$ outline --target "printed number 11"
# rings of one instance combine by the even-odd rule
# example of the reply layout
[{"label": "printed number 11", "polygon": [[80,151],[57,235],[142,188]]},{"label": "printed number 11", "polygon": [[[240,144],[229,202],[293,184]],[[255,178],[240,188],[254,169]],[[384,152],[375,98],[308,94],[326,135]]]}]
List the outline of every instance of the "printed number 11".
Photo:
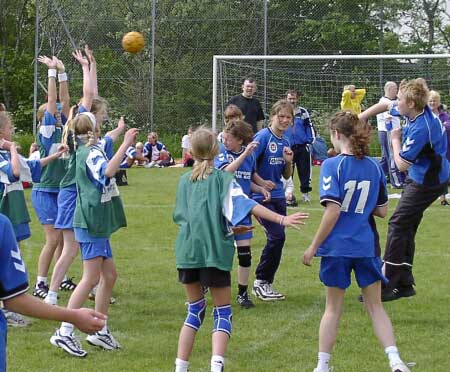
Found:
[{"label": "printed number 11", "polygon": [[356,189],[361,191],[355,210],[355,212],[360,214],[364,213],[364,208],[367,201],[369,191],[370,187],[370,181],[362,181],[358,183],[354,180],[349,180],[351,181],[346,182],[344,186],[344,190],[347,190],[341,207],[341,211],[347,212],[354,193]]}]

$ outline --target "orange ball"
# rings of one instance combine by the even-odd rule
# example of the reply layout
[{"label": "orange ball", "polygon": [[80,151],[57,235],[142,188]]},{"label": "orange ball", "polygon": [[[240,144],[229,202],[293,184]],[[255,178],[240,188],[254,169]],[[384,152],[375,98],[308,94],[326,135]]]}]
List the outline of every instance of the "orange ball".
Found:
[{"label": "orange ball", "polygon": [[137,53],[142,50],[145,44],[144,36],[139,32],[137,32],[133,31],[128,33],[123,36],[122,41],[122,46],[124,50],[130,53]]}]

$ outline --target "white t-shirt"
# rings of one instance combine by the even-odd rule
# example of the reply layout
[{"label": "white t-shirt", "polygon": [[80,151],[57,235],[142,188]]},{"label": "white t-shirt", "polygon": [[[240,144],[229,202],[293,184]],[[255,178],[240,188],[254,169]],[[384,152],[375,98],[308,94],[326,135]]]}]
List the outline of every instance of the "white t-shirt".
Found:
[{"label": "white t-shirt", "polygon": [[182,142],[181,146],[183,150],[184,149],[188,150],[190,146],[190,139],[189,134],[188,136],[187,134],[182,137]]},{"label": "white t-shirt", "polygon": [[[390,116],[388,111],[381,113],[376,116],[377,120],[377,125],[378,131],[387,131],[386,126],[386,118],[387,118],[391,117],[392,126],[392,130],[400,127],[400,118],[398,117],[394,117]],[[384,96],[380,98],[379,102],[390,103],[394,102],[397,100],[392,100]]]}]

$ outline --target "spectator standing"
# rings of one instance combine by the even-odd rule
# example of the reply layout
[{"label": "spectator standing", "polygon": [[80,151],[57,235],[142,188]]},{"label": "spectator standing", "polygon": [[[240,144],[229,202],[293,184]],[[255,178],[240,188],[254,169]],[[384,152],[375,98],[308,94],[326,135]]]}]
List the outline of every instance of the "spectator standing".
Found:
[{"label": "spectator standing", "polygon": [[298,106],[298,93],[293,90],[288,90],[286,94],[286,98],[294,107],[294,117],[292,125],[286,130],[285,134],[289,139],[294,156],[294,169],[296,166],[298,176],[300,183],[300,190],[303,195],[303,202],[310,202],[309,192],[312,191],[311,184],[311,145],[315,139],[315,133],[309,113],[304,107]]},{"label": "spectator standing", "polygon": [[[382,153],[380,164],[384,172],[389,178],[392,187],[397,188],[402,188],[405,179],[405,175],[399,171],[395,163],[392,150],[392,146],[390,136],[390,130],[400,128],[400,118],[395,116],[390,115],[388,111],[376,115],[377,121],[378,135]],[[397,100],[398,88],[396,82],[388,81],[385,85],[384,89],[385,95],[378,101],[391,104]]]},{"label": "spectator standing", "polygon": [[245,121],[251,125],[255,134],[264,127],[263,126],[265,117],[263,110],[259,101],[254,95],[256,91],[256,83],[253,79],[249,78],[244,78],[242,86],[242,94],[231,97],[227,105],[233,104],[239,107],[244,115]]}]

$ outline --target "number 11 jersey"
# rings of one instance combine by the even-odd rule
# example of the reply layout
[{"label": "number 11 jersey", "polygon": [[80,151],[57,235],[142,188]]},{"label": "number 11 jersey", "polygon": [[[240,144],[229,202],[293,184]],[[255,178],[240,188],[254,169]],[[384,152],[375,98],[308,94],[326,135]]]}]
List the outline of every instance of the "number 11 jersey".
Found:
[{"label": "number 11 jersey", "polygon": [[376,257],[380,255],[378,240],[374,218],[372,214],[375,208],[386,205],[388,201],[385,176],[378,162],[373,158],[366,156],[362,160],[350,155],[343,154],[326,160],[322,164],[320,176],[320,203],[325,206],[329,201],[340,205],[341,212],[335,226],[328,236],[318,249],[317,256],[350,257]]}]

